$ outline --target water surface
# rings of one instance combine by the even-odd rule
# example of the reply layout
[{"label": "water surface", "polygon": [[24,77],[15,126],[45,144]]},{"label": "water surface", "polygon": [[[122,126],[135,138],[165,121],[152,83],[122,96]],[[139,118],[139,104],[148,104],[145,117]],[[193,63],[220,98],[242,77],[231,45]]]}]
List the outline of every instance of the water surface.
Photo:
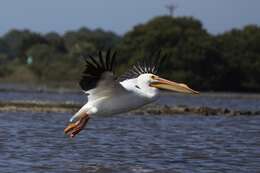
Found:
[{"label": "water surface", "polygon": [[0,115],[1,120],[0,127],[0,163],[1,173],[26,172],[26,173],[43,172],[53,172],[57,173],[74,172],[125,173],[156,173],[160,172],[171,173],[178,172],[182,173],[197,172],[218,172],[253,173],[259,172],[260,168],[260,116],[238,116],[234,117],[220,116],[211,116],[207,117],[198,115],[174,116],[162,115],[158,116],[126,115],[117,115],[109,117],[92,117],[86,129],[74,139],[67,138],[63,133],[63,129],[71,115],[60,113],[41,113],[19,112],[15,113],[1,112]]},{"label": "water surface", "polygon": [[[214,116],[186,115],[152,115],[148,116],[125,114],[108,117],[92,117],[86,129],[73,140],[64,135],[63,130],[71,115],[64,113],[0,112],[0,173],[24,172],[28,173],[41,172],[67,173],[76,172],[122,173],[181,173],[200,172],[210,173],[217,172],[252,173],[260,171],[260,116]],[[217,108],[226,108],[240,110],[260,110],[260,95],[254,94],[203,94],[199,96],[194,96],[174,94],[165,94],[156,104],[168,105],[205,106]],[[49,92],[22,90],[1,90],[0,95],[0,101],[37,101],[68,102],[84,104],[87,99],[82,92]]]}]

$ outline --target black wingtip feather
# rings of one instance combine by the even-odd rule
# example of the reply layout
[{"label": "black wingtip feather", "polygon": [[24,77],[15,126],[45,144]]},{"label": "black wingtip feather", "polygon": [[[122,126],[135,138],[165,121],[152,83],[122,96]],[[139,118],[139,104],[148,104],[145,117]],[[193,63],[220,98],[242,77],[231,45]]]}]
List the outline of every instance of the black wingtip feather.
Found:
[{"label": "black wingtip feather", "polygon": [[101,66],[101,67],[105,67],[104,61],[103,58],[102,51],[100,49],[99,54],[99,59]]},{"label": "black wingtip feather", "polygon": [[88,55],[88,58],[97,66],[95,67],[100,67],[99,63],[95,60],[95,58],[90,55]]},{"label": "black wingtip feather", "polygon": [[113,71],[114,65],[116,64],[115,60],[116,58],[117,52],[115,51],[112,56],[111,59],[110,66],[109,70],[112,71]]},{"label": "black wingtip feather", "polygon": [[110,48],[107,52],[105,57],[104,58],[101,51],[98,52],[98,57],[96,58],[92,57],[94,56],[88,55],[85,59],[86,66],[84,71],[83,72],[81,79],[79,82],[79,84],[83,90],[87,91],[95,87],[100,79],[101,79],[102,74],[105,72],[113,72],[113,66],[114,68],[113,62],[114,64],[116,56],[115,51],[112,56],[111,58],[111,51]]},{"label": "black wingtip feather", "polygon": [[106,59],[105,57],[106,61],[106,69],[109,69],[110,57],[111,48],[110,50],[109,48],[106,54]]}]

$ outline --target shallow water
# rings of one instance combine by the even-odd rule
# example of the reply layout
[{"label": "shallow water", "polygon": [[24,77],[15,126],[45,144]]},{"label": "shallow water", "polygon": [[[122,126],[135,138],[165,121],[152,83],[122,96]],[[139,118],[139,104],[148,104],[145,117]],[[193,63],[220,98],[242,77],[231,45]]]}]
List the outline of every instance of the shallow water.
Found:
[{"label": "shallow water", "polygon": [[230,117],[224,116],[211,116],[207,117],[198,115],[174,116],[161,115],[157,116],[127,115],[117,115],[109,117],[93,117],[90,121],[86,129],[82,132],[74,139],[70,139],[63,134],[63,129],[71,115],[58,113],[40,113],[20,112],[14,113],[2,112],[0,115],[1,120],[0,127],[0,163],[1,173],[14,172],[24,172],[28,173],[39,172],[52,172],[59,173],[71,172],[128,173],[140,173],[161,172],[169,173],[178,172],[182,173],[197,172],[231,172],[252,173],[260,171],[260,116],[253,116],[249,117],[243,116]]}]

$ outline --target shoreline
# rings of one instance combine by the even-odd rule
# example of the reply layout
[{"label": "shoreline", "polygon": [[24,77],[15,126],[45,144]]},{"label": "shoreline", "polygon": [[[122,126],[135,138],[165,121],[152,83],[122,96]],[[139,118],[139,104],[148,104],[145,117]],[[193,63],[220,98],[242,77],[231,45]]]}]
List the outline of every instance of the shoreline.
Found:
[{"label": "shoreline", "polygon": [[[131,111],[130,113],[142,115],[159,115],[164,114],[171,115],[190,114],[194,114],[208,116],[226,115],[227,116],[235,116],[239,115],[252,116],[260,115],[260,110],[253,111],[249,110],[234,110],[227,108],[200,107],[178,106],[159,105],[151,104],[153,105],[148,105],[136,110]],[[0,101],[0,112],[51,112],[56,113],[75,113],[83,104],[68,102],[56,102],[28,101]]]}]

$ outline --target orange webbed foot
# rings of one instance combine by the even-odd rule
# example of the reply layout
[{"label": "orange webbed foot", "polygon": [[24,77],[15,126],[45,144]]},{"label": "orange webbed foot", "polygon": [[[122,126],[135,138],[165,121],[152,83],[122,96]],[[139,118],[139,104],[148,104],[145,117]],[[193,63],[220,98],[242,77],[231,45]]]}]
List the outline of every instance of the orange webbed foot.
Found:
[{"label": "orange webbed foot", "polygon": [[77,121],[75,123],[71,123],[64,129],[64,133],[68,135],[71,138],[75,137],[86,125],[88,121],[91,118],[88,116],[81,118]]}]

